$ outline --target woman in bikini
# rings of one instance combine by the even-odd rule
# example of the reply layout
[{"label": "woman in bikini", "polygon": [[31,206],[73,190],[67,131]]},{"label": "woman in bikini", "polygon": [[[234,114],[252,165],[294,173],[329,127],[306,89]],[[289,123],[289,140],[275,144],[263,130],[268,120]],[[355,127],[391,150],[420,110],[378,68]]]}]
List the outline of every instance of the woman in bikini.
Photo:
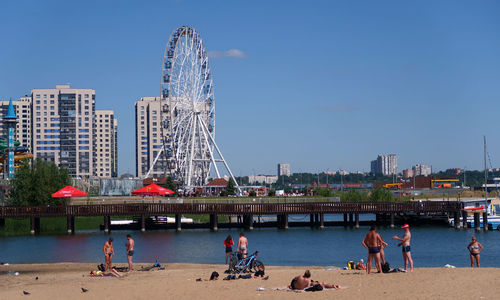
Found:
[{"label": "woman in bikini", "polygon": [[103,271],[105,272],[98,270],[94,270],[90,272],[90,276],[99,277],[111,276],[116,277],[122,277],[122,276],[117,270],[113,268],[109,270],[111,271]]},{"label": "woman in bikini", "polygon": [[474,267],[474,261],[476,261],[476,264],[479,269],[480,265],[480,252],[482,251],[483,247],[477,240],[476,237],[472,237],[472,240],[467,247],[468,251],[469,249],[470,255],[471,267]]}]

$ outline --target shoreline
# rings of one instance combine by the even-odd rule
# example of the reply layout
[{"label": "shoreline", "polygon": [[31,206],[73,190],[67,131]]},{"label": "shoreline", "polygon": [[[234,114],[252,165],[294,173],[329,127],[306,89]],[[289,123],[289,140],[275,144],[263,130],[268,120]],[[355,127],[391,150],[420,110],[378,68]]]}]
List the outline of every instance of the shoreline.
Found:
[{"label": "shoreline", "polygon": [[[335,267],[313,266],[265,266],[269,280],[255,279],[222,280],[227,265],[213,264],[186,264],[180,263],[164,264],[166,270],[134,271],[121,278],[88,277],[90,270],[95,270],[98,263],[60,263],[44,264],[17,264],[0,267],[0,299],[19,299],[25,296],[22,291],[27,291],[36,299],[86,298],[121,299],[147,299],[167,296],[172,299],[218,299],[233,295],[241,299],[308,299],[313,295],[315,299],[348,298],[367,298],[368,292],[370,299],[469,299],[473,298],[492,299],[498,298],[500,291],[500,268],[457,268],[453,269],[441,268],[417,268],[411,273],[367,274],[363,271],[353,270],[339,270]],[[312,272],[312,279],[340,285],[347,288],[339,290],[327,290],[313,293],[272,290],[278,288],[283,288],[289,285],[292,278],[303,273],[307,268]],[[218,281],[207,281],[212,271],[216,271],[221,275]],[[153,263],[133,263],[136,269],[142,266],[151,266]],[[19,275],[8,274],[8,271],[18,271]],[[118,267],[126,266],[126,263],[116,263]],[[88,289],[87,294],[81,291],[82,287]],[[202,277],[201,283],[195,280]]]}]

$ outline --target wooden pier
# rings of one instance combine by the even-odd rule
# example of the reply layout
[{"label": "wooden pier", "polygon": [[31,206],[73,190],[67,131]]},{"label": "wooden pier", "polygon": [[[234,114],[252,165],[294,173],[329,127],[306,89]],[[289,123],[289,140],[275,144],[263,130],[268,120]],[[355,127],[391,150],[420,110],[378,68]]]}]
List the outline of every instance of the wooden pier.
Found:
[{"label": "wooden pier", "polygon": [[350,224],[359,228],[359,214],[375,214],[377,218],[376,223],[385,222],[394,227],[395,218],[402,215],[427,216],[437,215],[454,217],[457,229],[462,225],[459,221],[463,206],[460,202],[452,201],[423,201],[421,202],[370,203],[364,202],[355,203],[333,202],[274,203],[148,203],[114,204],[73,205],[63,206],[30,206],[20,207],[6,206],[0,207],[0,223],[7,218],[31,218],[31,233],[34,234],[40,230],[40,218],[49,217],[66,217],[68,233],[74,232],[74,217],[103,216],[105,232],[110,230],[110,216],[137,216],[140,220],[141,230],[146,231],[146,218],[150,216],[175,215],[176,219],[175,226],[180,231],[182,226],[180,221],[182,214],[201,215],[210,215],[210,228],[215,231],[219,227],[217,223],[217,216],[240,216],[244,225],[247,229],[253,229],[255,216],[277,215],[276,227],[289,228],[288,216],[310,214],[310,223],[325,228],[325,214],[344,214],[344,224]]}]

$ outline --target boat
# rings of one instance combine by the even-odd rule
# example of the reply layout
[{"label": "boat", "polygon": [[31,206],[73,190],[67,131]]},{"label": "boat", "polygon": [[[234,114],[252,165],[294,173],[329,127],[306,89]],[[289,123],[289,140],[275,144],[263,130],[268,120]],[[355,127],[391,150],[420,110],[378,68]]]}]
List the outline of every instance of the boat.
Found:
[{"label": "boat", "polygon": [[[496,210],[495,205],[491,204],[493,199],[487,199],[488,188],[487,183],[488,185],[487,151],[486,136],[483,136],[484,162],[484,174],[485,178],[483,188],[484,186],[484,194],[485,198],[480,198],[464,200],[460,200],[463,204],[463,210],[467,216],[466,218],[467,224],[469,228],[475,227],[474,213],[479,213],[479,227],[482,228],[484,227],[483,220],[483,214],[486,213],[487,217],[488,229],[495,229],[500,230],[500,216],[496,216]],[[455,220],[449,218],[448,221],[450,226],[455,226]],[[496,186],[497,192],[497,196],[500,197],[500,193],[497,184]],[[464,217],[460,217],[460,222],[462,223]],[[490,163],[491,166],[491,160]]]},{"label": "boat", "polygon": [[[492,202],[493,198],[486,199],[482,198],[473,199],[461,200],[464,206],[463,211],[467,213],[467,226],[472,229],[475,225],[474,220],[474,213],[480,213],[480,228],[483,228],[483,213],[487,213],[488,228],[500,230],[500,215],[496,214],[497,209]],[[448,222],[451,227],[455,227],[455,222],[453,218],[449,218]],[[460,222],[461,224],[464,218],[460,217]]]}]

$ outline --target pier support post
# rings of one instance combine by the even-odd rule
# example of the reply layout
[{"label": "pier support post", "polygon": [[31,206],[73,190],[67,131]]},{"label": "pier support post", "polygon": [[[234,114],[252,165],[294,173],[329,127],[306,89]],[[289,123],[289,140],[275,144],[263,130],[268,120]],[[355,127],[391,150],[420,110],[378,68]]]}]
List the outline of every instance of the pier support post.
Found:
[{"label": "pier support post", "polygon": [[180,214],[176,214],[175,217],[175,219],[176,231],[179,232],[182,230],[181,227],[182,226],[181,223],[181,216]]},{"label": "pier support post", "polygon": [[359,213],[355,213],[355,228],[357,228],[358,230],[359,226]]},{"label": "pier support post", "polygon": [[146,218],[144,214],[142,214],[141,217],[141,231],[144,232],[146,231],[146,220],[145,220]]},{"label": "pier support post", "polygon": [[347,227],[347,221],[348,223],[347,215],[345,212],[343,215],[344,225],[344,227]]},{"label": "pier support post", "polygon": [[390,227],[393,228],[395,227],[395,223],[394,225],[395,222],[394,219],[395,221],[395,215],[394,213],[390,213]]},{"label": "pier support post", "polygon": [[456,212],[454,214],[454,228],[456,229],[460,228],[460,225],[459,214],[460,213]]},{"label": "pier support post", "polygon": [[216,214],[211,214],[210,217],[210,224],[211,230],[216,231],[218,230],[218,218]]},{"label": "pier support post", "polygon": [[31,235],[34,235],[40,232],[40,218],[38,217],[31,217],[30,220],[31,229],[30,231]]},{"label": "pier support post", "polygon": [[324,229],[325,225],[324,227],[324,214],[322,213],[321,212],[319,216],[320,220],[320,228],[323,229]]},{"label": "pier support post", "polygon": [[0,218],[0,227],[6,226],[5,225],[5,218]]},{"label": "pier support post", "polygon": [[465,230],[468,226],[467,219],[468,216],[466,211],[462,211],[462,226]]},{"label": "pier support post", "polygon": [[474,214],[474,227],[476,230],[480,230],[480,214],[476,212]]},{"label": "pier support post", "polygon": [[353,217],[353,213],[350,213],[349,216],[349,226],[352,227],[354,223]]},{"label": "pier support post", "polygon": [[108,233],[110,230],[110,216],[104,216],[104,229],[105,233]]},{"label": "pier support post", "polygon": [[488,221],[487,212],[483,212],[483,227],[484,231],[488,231]]},{"label": "pier support post", "polygon": [[75,217],[73,216],[68,216],[67,219],[67,230],[68,234],[70,234],[74,233],[75,227],[74,229],[74,224],[75,220],[74,222]]},{"label": "pier support post", "polygon": [[243,217],[244,225],[247,230],[253,230],[253,215],[244,215]]},{"label": "pier support post", "polygon": [[310,226],[313,227],[314,227],[314,214],[310,214]]},{"label": "pier support post", "polygon": [[289,225],[288,224],[288,214],[284,214],[283,216],[284,220],[284,229],[288,229]]}]

